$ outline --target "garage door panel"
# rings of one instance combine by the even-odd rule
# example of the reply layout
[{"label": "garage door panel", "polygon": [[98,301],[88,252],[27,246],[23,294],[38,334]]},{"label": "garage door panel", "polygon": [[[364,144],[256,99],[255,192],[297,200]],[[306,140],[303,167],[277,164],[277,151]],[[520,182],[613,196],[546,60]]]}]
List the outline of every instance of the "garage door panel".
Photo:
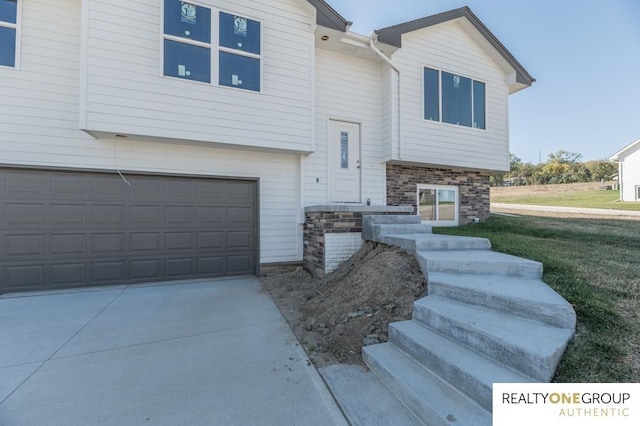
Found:
[{"label": "garage door panel", "polygon": [[194,263],[192,258],[176,258],[172,259],[166,259],[164,264],[166,277],[176,279],[182,277],[191,276],[195,275],[194,272],[193,263]]},{"label": "garage door panel", "polygon": [[192,241],[192,232],[170,232],[165,234],[165,246],[166,250],[190,250],[193,244]]},{"label": "garage door panel", "polygon": [[54,256],[59,255],[85,255],[87,251],[87,238],[85,234],[52,234],[49,241],[50,249],[50,254]]},{"label": "garage door panel", "polygon": [[6,181],[6,192],[9,197],[14,197],[35,199],[42,198],[42,195],[49,191],[49,187],[46,174],[41,172],[17,171],[7,176]]},{"label": "garage door panel", "polygon": [[253,226],[253,220],[254,214],[253,209],[249,206],[243,206],[239,207],[229,207],[227,211],[227,223],[230,225]]},{"label": "garage door panel", "polygon": [[227,247],[230,249],[253,249],[252,233],[249,231],[229,231],[227,234],[228,242]]},{"label": "garage door panel", "polygon": [[211,232],[198,232],[198,249],[222,249],[226,246],[225,239],[225,233],[221,231],[215,231]]},{"label": "garage door panel", "polygon": [[126,221],[126,208],[122,205],[105,205],[100,204],[92,206],[91,223],[92,227],[122,227]]},{"label": "garage door panel", "polygon": [[125,250],[125,237],[124,233],[110,233],[108,234],[93,234],[91,237],[91,253],[96,254],[124,254]]},{"label": "garage door panel", "polygon": [[163,249],[162,242],[162,232],[144,232],[140,233],[134,232],[130,234],[130,249],[132,252],[149,251],[159,251]]},{"label": "garage door panel", "polygon": [[91,263],[91,277],[93,282],[102,283],[109,281],[117,281],[122,282],[125,278],[125,260],[119,260],[117,261],[97,262]]},{"label": "garage door panel", "polygon": [[198,267],[197,274],[200,276],[219,276],[224,275],[225,271],[223,266],[225,260],[224,256],[213,256],[209,257],[202,257],[198,259]]},{"label": "garage door panel", "polygon": [[227,263],[227,274],[249,274],[252,269],[253,271],[253,257],[249,255],[232,255],[228,256]]},{"label": "garage door panel", "polygon": [[171,180],[165,182],[165,200],[168,202],[172,202],[184,200],[193,200],[197,195],[197,190],[195,187],[197,184],[192,181]]},{"label": "garage door panel", "polygon": [[165,223],[168,225],[196,225],[196,217],[195,208],[192,206],[167,206],[165,209]]},{"label": "garage door panel", "polygon": [[130,208],[130,222],[132,227],[135,227],[139,225],[149,225],[158,226],[162,224],[162,209],[160,206],[140,205],[132,205]]},{"label": "garage door panel", "polygon": [[211,226],[213,225],[224,226],[226,222],[225,221],[226,213],[224,207],[199,207],[198,210],[198,224],[203,225],[207,225]]},{"label": "garage door panel", "polygon": [[54,198],[61,199],[71,199],[76,200],[82,198],[88,198],[90,186],[90,179],[80,175],[66,174],[56,174],[50,176],[51,182],[51,192]]},{"label": "garage door panel", "polygon": [[6,205],[6,224],[10,226],[15,225],[44,225],[45,209],[43,204],[10,203]]},{"label": "garage door panel", "polygon": [[27,289],[37,289],[43,286],[44,282],[44,265],[39,264],[37,265],[23,265],[9,266],[5,268],[6,281],[8,290],[14,289],[18,290]]},{"label": "garage door panel", "polygon": [[7,235],[5,238],[5,250],[6,256],[44,255],[44,237],[41,235]]},{"label": "garage door panel", "polygon": [[80,286],[87,282],[86,264],[82,263],[73,263],[69,264],[56,264],[50,265],[51,286],[58,287],[63,286],[67,287],[74,286]]},{"label": "garage door panel", "polygon": [[162,176],[126,175],[132,186],[126,185],[120,177],[96,172],[62,171],[32,171],[0,168],[0,292],[58,288],[244,274],[255,274],[257,259],[257,183],[253,181]]},{"label": "garage door panel", "polygon": [[92,190],[91,198],[98,200],[104,199],[109,200],[127,200],[130,187],[119,176],[101,175],[92,175],[91,180],[91,192]]},{"label": "garage door panel", "polygon": [[146,259],[142,260],[132,260],[130,263],[130,274],[132,279],[135,280],[143,279],[146,280],[160,280],[162,277],[162,261],[159,259]]},{"label": "garage door panel", "polygon": [[50,224],[53,226],[66,226],[71,225],[82,226],[87,223],[87,207],[82,204],[52,204],[50,208]]}]

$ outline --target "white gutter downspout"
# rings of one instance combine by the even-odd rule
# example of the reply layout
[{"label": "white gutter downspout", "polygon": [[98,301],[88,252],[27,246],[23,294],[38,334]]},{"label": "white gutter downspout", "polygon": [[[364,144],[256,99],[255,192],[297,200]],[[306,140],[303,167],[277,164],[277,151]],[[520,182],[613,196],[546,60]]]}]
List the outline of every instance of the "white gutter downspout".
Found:
[{"label": "white gutter downspout", "polygon": [[394,64],[389,57],[388,57],[381,51],[375,46],[375,40],[377,39],[377,35],[373,32],[369,39],[369,44],[370,48],[390,66],[397,73],[398,79],[398,88],[397,86],[398,94],[397,117],[398,129],[397,133],[398,137],[398,159],[401,160],[403,159],[403,153],[401,135],[401,79],[401,75],[399,70]]}]

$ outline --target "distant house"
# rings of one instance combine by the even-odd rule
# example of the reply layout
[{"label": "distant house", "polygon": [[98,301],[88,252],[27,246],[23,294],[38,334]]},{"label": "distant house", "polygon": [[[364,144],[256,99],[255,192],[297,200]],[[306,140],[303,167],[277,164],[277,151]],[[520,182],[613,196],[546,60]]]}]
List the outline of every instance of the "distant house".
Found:
[{"label": "distant house", "polygon": [[620,190],[620,199],[623,201],[640,201],[640,138],[639,138],[610,157],[610,160],[617,162],[619,169],[618,177]]},{"label": "distant house", "polygon": [[362,214],[391,213],[419,214],[430,223],[462,224],[489,217],[489,174],[509,169],[508,95],[529,87],[535,80],[469,9],[465,7],[360,35],[349,30],[351,24],[322,0],[152,1],[108,0],[0,1],[0,242],[0,292],[249,274],[302,262],[323,273],[329,256],[335,264],[358,248]]}]

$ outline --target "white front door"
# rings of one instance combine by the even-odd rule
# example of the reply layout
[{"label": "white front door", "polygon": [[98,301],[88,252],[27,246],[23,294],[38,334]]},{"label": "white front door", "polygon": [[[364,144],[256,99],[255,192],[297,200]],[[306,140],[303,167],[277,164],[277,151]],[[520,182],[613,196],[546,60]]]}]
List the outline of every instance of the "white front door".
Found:
[{"label": "white front door", "polygon": [[330,180],[329,191],[330,202],[346,202],[361,203],[361,197],[360,129],[359,124],[354,123],[331,120],[329,126],[328,156],[329,166],[329,178]]}]

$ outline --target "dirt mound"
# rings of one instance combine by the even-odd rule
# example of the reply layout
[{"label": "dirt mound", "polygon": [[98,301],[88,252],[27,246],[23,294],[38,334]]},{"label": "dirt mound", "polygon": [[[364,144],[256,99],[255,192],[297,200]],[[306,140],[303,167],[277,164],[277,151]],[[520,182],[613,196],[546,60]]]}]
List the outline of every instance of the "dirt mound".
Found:
[{"label": "dirt mound", "polygon": [[411,315],[413,302],[426,294],[426,282],[414,257],[401,251],[397,248],[367,241],[360,250],[337,270],[323,279],[315,278],[300,268],[294,272],[266,277],[262,279],[270,293],[313,362],[318,367],[335,363],[362,364],[361,351],[362,346],[387,341],[388,333],[388,323],[408,319]]}]

